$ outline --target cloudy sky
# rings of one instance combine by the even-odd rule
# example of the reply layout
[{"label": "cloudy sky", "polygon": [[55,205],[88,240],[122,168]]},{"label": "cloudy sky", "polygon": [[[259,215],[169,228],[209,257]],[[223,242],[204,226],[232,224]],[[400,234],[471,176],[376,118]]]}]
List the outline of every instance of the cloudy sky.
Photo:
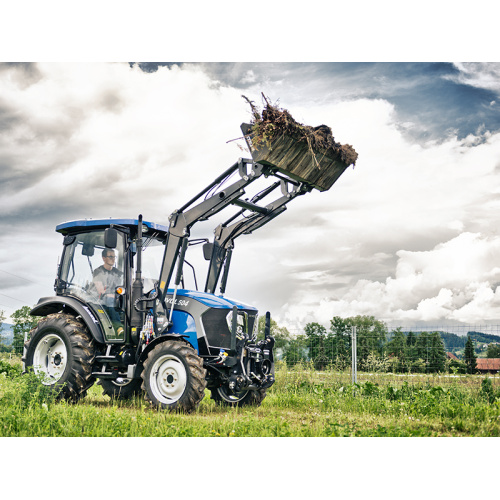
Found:
[{"label": "cloudy sky", "polygon": [[[500,237],[497,220],[500,199],[500,63],[285,63],[189,63],[0,63],[0,309],[8,316],[21,306],[35,304],[40,296],[51,295],[62,239],[54,230],[58,223],[79,218],[138,217],[166,224],[168,216],[247,152],[240,150],[240,125],[251,117],[242,93],[259,104],[261,91],[289,111],[298,121],[310,125],[328,124],[338,142],[351,144],[360,155],[355,168],[349,168],[328,192],[315,191],[290,203],[287,212],[252,235],[238,238],[226,294],[270,311],[278,322],[293,329],[315,320],[327,326],[332,316],[372,315],[391,324],[471,324],[500,323]],[[210,236],[213,226],[198,229],[196,234]]]}]

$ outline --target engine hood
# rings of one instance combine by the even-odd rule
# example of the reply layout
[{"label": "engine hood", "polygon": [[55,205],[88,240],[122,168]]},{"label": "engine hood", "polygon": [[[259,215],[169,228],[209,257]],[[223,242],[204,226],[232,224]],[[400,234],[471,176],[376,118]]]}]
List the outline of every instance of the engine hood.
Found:
[{"label": "engine hood", "polygon": [[[181,289],[177,289],[177,297],[182,297],[191,298],[200,302],[207,306],[212,308],[231,309],[235,306],[239,309],[243,309],[247,311],[253,311],[257,312],[256,308],[232,299],[203,292]],[[168,289],[168,295],[173,295],[174,291],[173,289]]]}]

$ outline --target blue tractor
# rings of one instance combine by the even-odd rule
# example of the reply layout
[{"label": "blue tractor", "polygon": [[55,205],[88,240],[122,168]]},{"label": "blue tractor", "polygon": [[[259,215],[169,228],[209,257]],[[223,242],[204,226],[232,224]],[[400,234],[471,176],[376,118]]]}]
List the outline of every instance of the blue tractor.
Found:
[{"label": "blue tractor", "polygon": [[[55,230],[63,236],[63,250],[54,287],[56,296],[41,298],[30,314],[42,317],[24,346],[23,370],[32,369],[43,377],[43,383],[52,386],[60,398],[78,401],[96,381],[111,398],[129,398],[142,393],[156,408],[189,412],[196,409],[208,388],[216,404],[233,406],[260,405],[274,381],[274,340],[270,333],[270,314],[266,313],[264,335],[257,337],[258,311],[252,306],[224,297],[234,242],[238,236],[251,233],[285,211],[290,201],[312,190],[313,185],[272,165],[241,158],[195,197],[170,215],[168,227],[141,219],[120,219],[80,220],[59,224]],[[208,267],[203,291],[185,289],[184,272],[191,264],[185,259],[189,249],[199,244]],[[215,228],[213,240],[191,237],[191,229],[198,221],[205,221],[230,206],[237,211]],[[253,197],[244,199],[245,189],[258,180],[267,182]],[[281,193],[267,204],[261,201],[277,191]]]}]

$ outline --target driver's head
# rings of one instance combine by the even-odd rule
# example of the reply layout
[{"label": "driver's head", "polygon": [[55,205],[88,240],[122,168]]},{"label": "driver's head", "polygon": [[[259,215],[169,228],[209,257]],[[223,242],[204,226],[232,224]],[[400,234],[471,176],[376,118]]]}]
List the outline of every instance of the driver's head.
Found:
[{"label": "driver's head", "polygon": [[115,254],[114,250],[105,248],[102,252],[102,256],[104,263],[105,266],[109,267],[113,267],[113,266],[115,262]]}]

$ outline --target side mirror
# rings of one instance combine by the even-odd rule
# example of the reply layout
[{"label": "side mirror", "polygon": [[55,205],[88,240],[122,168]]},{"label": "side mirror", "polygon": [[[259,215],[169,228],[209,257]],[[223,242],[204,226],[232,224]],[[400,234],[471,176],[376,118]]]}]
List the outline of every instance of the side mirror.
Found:
[{"label": "side mirror", "polygon": [[211,259],[213,251],[213,243],[208,242],[203,245],[203,253],[205,260],[209,261]]},{"label": "side mirror", "polygon": [[117,242],[118,232],[113,228],[106,228],[104,234],[104,244],[106,248],[113,249],[117,247]]},{"label": "side mirror", "polygon": [[82,249],[82,255],[91,257],[92,256],[94,255],[94,245],[91,243],[84,243]]}]

